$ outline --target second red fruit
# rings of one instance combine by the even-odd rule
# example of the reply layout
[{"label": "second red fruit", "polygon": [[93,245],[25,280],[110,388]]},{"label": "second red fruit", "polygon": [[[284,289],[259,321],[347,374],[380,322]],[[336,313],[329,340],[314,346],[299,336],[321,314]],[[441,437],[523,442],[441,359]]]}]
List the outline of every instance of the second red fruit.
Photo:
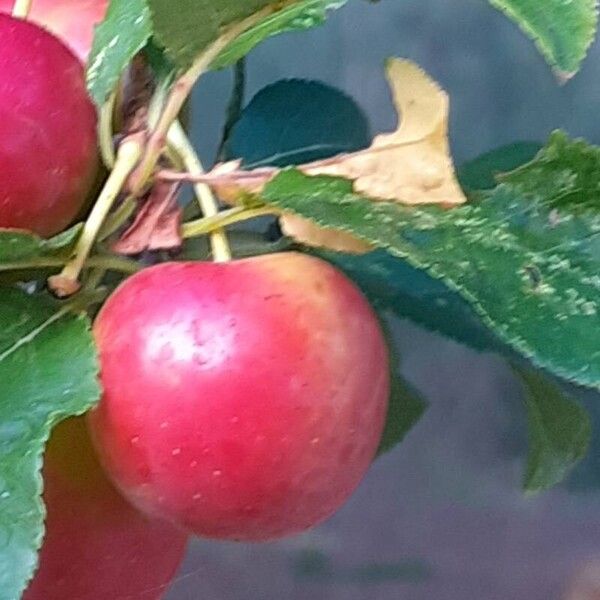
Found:
[{"label": "second red fruit", "polygon": [[87,94],[82,66],[70,50],[51,34],[30,23],[0,13],[0,227],[27,229],[46,237],[59,232],[69,225],[80,209],[93,182],[97,166],[96,149],[96,112]]},{"label": "second red fruit", "polygon": [[95,324],[95,336],[99,347],[104,398],[90,417],[93,434],[105,466],[124,494],[143,511],[173,520],[199,535],[238,540],[266,540],[298,532],[321,522],[339,508],[359,484],[374,457],[385,420],[389,390],[388,353],[378,320],[362,294],[344,275],[325,262],[300,254],[286,253],[220,264],[204,263],[165,264],[142,271],[119,288],[104,307]]},{"label": "second red fruit", "polygon": [[45,537],[41,551],[38,569],[22,600],[114,600],[121,598],[156,600],[162,598],[184,557],[188,536],[168,523],[149,519],[130,506],[108,481],[97,460],[83,418],[73,418],[62,423],[54,430],[45,455],[44,474],[44,499],[47,510]]},{"label": "second red fruit", "polygon": [[[28,17],[29,20],[47,29],[62,40],[78,57],[82,63],[86,62],[92,46],[95,26],[103,20],[110,0],[33,0]],[[0,12],[11,13],[14,6],[15,0],[0,0]]]}]

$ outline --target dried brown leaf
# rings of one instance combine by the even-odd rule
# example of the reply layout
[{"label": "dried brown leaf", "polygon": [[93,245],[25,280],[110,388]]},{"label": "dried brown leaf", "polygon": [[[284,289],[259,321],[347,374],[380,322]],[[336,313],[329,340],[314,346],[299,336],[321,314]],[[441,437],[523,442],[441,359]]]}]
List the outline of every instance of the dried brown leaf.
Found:
[{"label": "dried brown leaf", "polygon": [[396,201],[407,205],[436,204],[447,206],[462,204],[467,201],[457,181],[448,139],[449,97],[425,72],[412,62],[392,58],[387,65],[387,75],[400,121],[397,131],[377,136],[369,149],[357,153],[344,155],[300,168],[307,174],[338,176],[353,180],[355,192],[371,197]]},{"label": "dried brown leaf", "polygon": [[365,242],[355,237],[348,233],[320,227],[311,221],[293,214],[285,214],[280,219],[280,223],[284,234],[303,244],[314,247],[327,248],[339,252],[343,252],[351,254],[362,254],[370,252],[373,248]]},{"label": "dried brown leaf", "polygon": [[168,250],[178,248],[182,245],[181,229],[180,225],[182,212],[177,203],[178,183],[157,182],[150,195],[137,214],[133,223],[113,246],[115,252],[126,255],[136,255],[148,250]]}]

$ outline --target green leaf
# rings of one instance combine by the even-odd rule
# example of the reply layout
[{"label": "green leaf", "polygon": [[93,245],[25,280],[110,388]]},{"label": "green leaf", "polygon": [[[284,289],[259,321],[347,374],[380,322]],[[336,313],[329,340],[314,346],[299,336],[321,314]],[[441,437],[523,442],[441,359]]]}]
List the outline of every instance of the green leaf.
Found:
[{"label": "green leaf", "polygon": [[[600,187],[600,148],[589,144],[583,140],[571,140],[563,132],[555,132],[547,145],[534,161],[526,164],[511,172],[498,176],[499,182],[508,184],[521,194],[541,200],[546,199],[548,204],[558,211],[554,217],[559,218],[562,210],[597,215],[600,211],[600,201],[598,194]],[[568,218],[567,213],[563,217]]]},{"label": "green leaf", "polygon": [[285,32],[305,30],[320,25],[325,22],[328,12],[339,8],[346,4],[347,0],[302,0],[292,5],[285,7],[280,11],[271,15],[243,34],[223,51],[213,65],[215,69],[223,68],[236,62],[251,51],[257,44],[270,37]]},{"label": "green leaf", "polygon": [[81,225],[77,225],[49,240],[43,239],[32,233],[24,231],[11,229],[0,229],[0,272],[17,267],[38,266],[43,266],[53,262],[53,259],[69,255],[81,230]]},{"label": "green leaf", "polygon": [[391,389],[387,419],[379,449],[378,455],[388,452],[404,440],[406,436],[420,420],[426,412],[428,405],[419,392],[398,373],[394,370],[391,375]]},{"label": "green leaf", "polygon": [[[387,342],[390,358],[390,392],[389,403],[385,426],[378,451],[378,456],[388,452],[403,441],[407,435],[420,420],[428,409],[428,403],[416,388],[403,377],[400,371],[400,357],[393,337],[385,318],[385,307],[373,304],[378,311],[379,320]],[[372,301],[370,294],[371,290],[357,282],[368,299]]]},{"label": "green leaf", "polygon": [[525,33],[535,40],[537,46],[551,66],[555,67],[563,77],[568,77],[577,72],[594,38],[596,32],[598,16],[597,0],[488,0],[492,5],[502,11],[519,24]]},{"label": "green leaf", "polygon": [[415,268],[405,261],[395,257],[384,251],[377,251],[366,255],[359,256],[329,252],[318,252],[319,256],[329,261],[346,273],[346,275],[358,284],[374,306],[391,312],[398,317],[408,319],[424,327],[481,351],[497,351],[504,352],[506,348],[482,321],[467,301],[440,281],[431,277],[425,272]]},{"label": "green leaf", "polygon": [[198,55],[220,36],[223,28],[245,19],[264,8],[272,6],[276,9],[277,0],[221,0],[217,3],[213,0],[164,0],[146,0],[151,10],[154,36],[165,49],[168,56],[178,68],[184,69],[191,65]]},{"label": "green leaf", "polygon": [[534,159],[543,146],[536,142],[517,142],[493,150],[478,157],[462,165],[458,174],[459,180],[463,188],[468,191],[477,191],[493,189],[497,184],[497,178],[500,174],[509,172]]},{"label": "green leaf", "polygon": [[88,321],[85,317],[72,315],[64,308],[42,298],[30,296],[12,288],[0,288],[0,600],[17,600],[33,574],[37,561],[37,552],[42,543],[44,511],[41,495],[42,486],[41,471],[43,450],[51,429],[59,421],[69,416],[83,414],[99,399],[96,358]]},{"label": "green leaf", "polygon": [[315,81],[284,80],[264,88],[253,99],[244,110],[240,119],[233,129],[225,148],[226,159],[243,158],[246,169],[269,165],[278,166],[296,165],[367,147],[371,141],[369,124],[365,115],[352,99],[336,89]]},{"label": "green leaf", "polygon": [[146,0],[111,0],[105,20],[97,27],[87,69],[87,84],[90,95],[98,106],[102,106],[116,86],[122,74],[135,55],[144,48],[152,33],[152,26],[150,18],[150,12]]},{"label": "green leaf", "polygon": [[526,392],[525,397],[529,426],[530,447],[527,468],[524,480],[524,489],[532,493],[549,489],[564,479],[574,465],[586,455],[591,441],[591,423],[588,414],[577,402],[568,396],[544,374],[529,370],[518,368],[516,372],[523,382]]},{"label": "green leaf", "polygon": [[[581,142],[569,142],[561,135],[555,135],[537,160],[519,171],[514,184],[506,183],[487,193],[483,201],[450,210],[431,208],[410,208],[387,202],[374,202],[353,193],[351,182],[334,177],[308,177],[292,169],[283,172],[265,187],[263,198],[266,202],[306,217],[322,226],[351,233],[381,248],[438,278],[469,301],[488,326],[505,342],[539,366],[567,379],[591,387],[600,387],[600,343],[597,333],[600,329],[600,217],[597,192],[592,194],[600,165],[600,150],[583,147]],[[546,175],[548,165],[557,161],[564,166],[553,175],[553,183],[525,186],[524,181]]]}]

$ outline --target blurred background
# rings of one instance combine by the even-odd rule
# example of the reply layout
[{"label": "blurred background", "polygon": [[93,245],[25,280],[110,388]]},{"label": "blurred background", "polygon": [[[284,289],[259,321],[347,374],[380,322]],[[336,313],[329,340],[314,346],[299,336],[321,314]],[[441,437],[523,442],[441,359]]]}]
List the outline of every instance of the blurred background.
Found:
[{"label": "blurred background", "polygon": [[[376,462],[352,500],[327,523],[298,538],[262,546],[196,541],[166,600],[590,600],[600,600],[600,451],[597,447],[562,487],[536,497],[525,497],[520,488],[526,445],[525,419],[520,387],[503,361],[496,356],[478,354],[398,320],[393,327],[401,350],[403,373],[431,402],[430,410],[401,446]],[[449,91],[452,102],[451,137],[457,164],[493,148],[517,140],[543,141],[551,130],[559,127],[593,142],[600,142],[600,49],[596,44],[578,77],[561,88],[530,40],[484,0],[383,0],[375,4],[353,0],[332,16],[326,26],[307,33],[287,35],[268,41],[251,54],[248,61],[248,99],[263,86],[282,78],[296,77],[322,80],[351,94],[369,115],[374,132],[393,128],[396,120],[383,74],[383,62],[388,55],[410,58],[422,66]],[[194,138],[208,165],[215,155],[231,84],[230,71],[206,76],[195,93]],[[573,390],[592,412],[600,415],[596,393]]]}]

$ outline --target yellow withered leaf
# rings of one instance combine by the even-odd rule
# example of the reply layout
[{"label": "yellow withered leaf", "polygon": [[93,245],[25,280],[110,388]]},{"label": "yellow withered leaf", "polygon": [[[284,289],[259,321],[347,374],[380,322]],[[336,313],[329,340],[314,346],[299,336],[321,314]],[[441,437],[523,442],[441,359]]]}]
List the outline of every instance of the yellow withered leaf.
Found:
[{"label": "yellow withered leaf", "polygon": [[[398,128],[394,132],[377,136],[370,147],[359,152],[344,154],[296,167],[307,175],[326,175],[342,177],[353,181],[354,192],[374,200],[394,201],[406,205],[435,204],[449,208],[466,203],[466,198],[458,182],[451,154],[448,136],[449,98],[445,91],[419,67],[410,61],[399,59],[390,59],[387,64],[387,76],[399,118]],[[280,217],[284,232],[304,244],[352,253],[363,253],[371,249],[367,244],[347,233],[322,228],[302,217],[285,213]],[[239,170],[239,161],[217,166],[213,172],[215,189],[226,202],[236,203],[243,194],[260,194],[265,185],[279,173],[279,169],[262,169],[245,173]]]},{"label": "yellow withered leaf", "polygon": [[449,97],[421,68],[408,60],[390,59],[387,65],[387,75],[392,91],[395,105],[400,117],[400,125],[394,133],[378,135],[369,149],[356,153],[344,155],[300,168],[307,174],[338,176],[353,180],[355,191],[368,197],[396,201],[406,205],[437,204],[449,207],[465,203],[466,199],[457,180],[451,155],[448,137]]},{"label": "yellow withered leaf", "polygon": [[320,248],[326,248],[330,250],[352,254],[365,254],[372,250],[372,246],[348,233],[321,227],[309,220],[293,214],[285,213],[280,218],[282,230],[285,235],[296,240],[296,241],[309,246]]}]

